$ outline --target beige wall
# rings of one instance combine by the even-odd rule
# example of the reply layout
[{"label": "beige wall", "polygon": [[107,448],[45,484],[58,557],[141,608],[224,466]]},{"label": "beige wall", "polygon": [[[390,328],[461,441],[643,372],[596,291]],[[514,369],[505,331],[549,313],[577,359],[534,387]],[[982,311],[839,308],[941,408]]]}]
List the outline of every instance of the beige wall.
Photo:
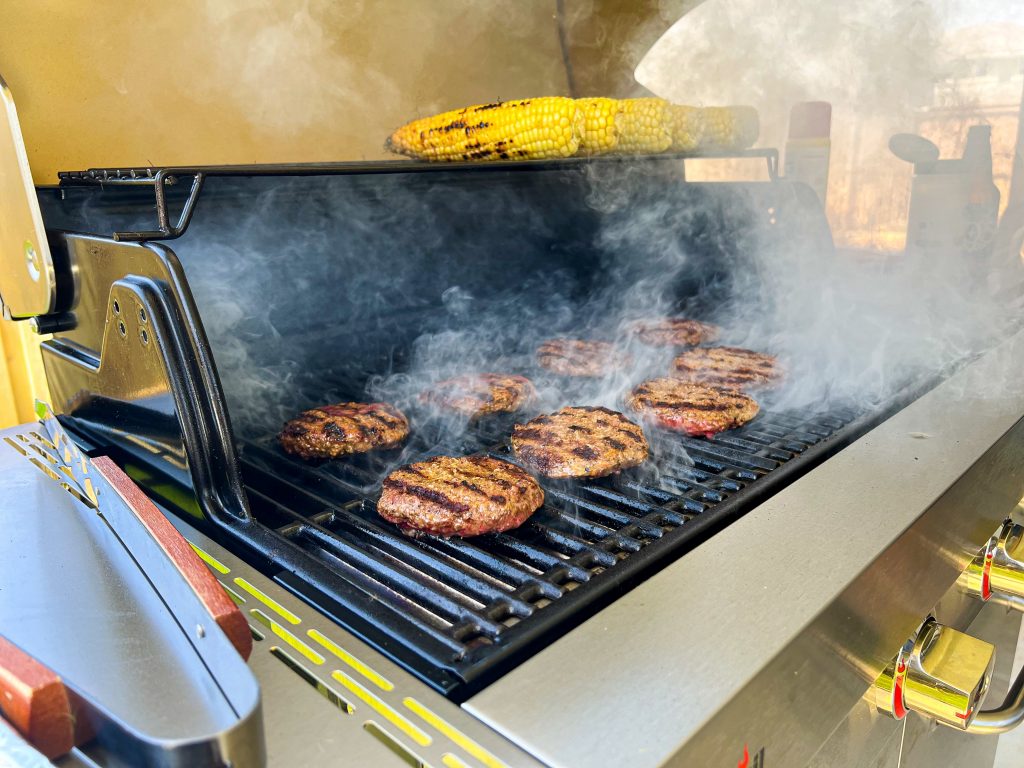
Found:
[{"label": "beige wall", "polygon": [[[409,119],[469,104],[539,95],[633,95],[640,91],[631,74],[648,47],[696,0],[511,0],[100,0],[0,0],[0,71],[14,93],[37,183],[53,183],[58,170],[155,165],[352,160],[384,157],[383,142],[391,130]],[[570,94],[565,59],[571,60],[577,93]],[[563,56],[559,28],[564,32],[568,56]]]},{"label": "beige wall", "polygon": [[160,0],[85,2],[70,0],[12,0],[0,3],[0,70],[14,93],[37,183],[53,182],[57,170],[136,165],[320,161],[382,157],[384,139],[393,128],[413,117],[474,102],[568,92],[553,0],[520,0],[500,3],[465,0],[311,0],[302,3],[279,0]]}]

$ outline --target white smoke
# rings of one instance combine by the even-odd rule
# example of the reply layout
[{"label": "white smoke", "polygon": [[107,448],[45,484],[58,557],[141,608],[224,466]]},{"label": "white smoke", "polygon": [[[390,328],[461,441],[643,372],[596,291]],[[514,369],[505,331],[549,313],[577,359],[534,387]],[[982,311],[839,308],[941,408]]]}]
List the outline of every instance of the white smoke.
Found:
[{"label": "white smoke", "polygon": [[[761,201],[717,200],[714,192],[652,199],[650,173],[624,164],[610,180],[598,166],[586,173],[587,203],[598,224],[587,240],[549,230],[560,215],[557,194],[547,208],[509,195],[477,195],[483,175],[465,175],[459,184],[432,185],[428,175],[403,187],[375,188],[375,183],[269,179],[242,189],[211,178],[189,233],[174,246],[187,266],[231,404],[232,419],[243,435],[271,434],[297,411],[335,400],[383,398],[416,411],[419,393],[439,379],[483,370],[537,376],[542,410],[580,403],[622,408],[622,396],[635,381],[668,371],[672,353],[637,345],[623,332],[630,320],[687,313],[725,325],[727,342],[781,354],[790,376],[774,400],[785,407],[826,408],[838,402],[874,407],[907,383],[935,373],[983,348],[1018,311],[1015,305],[991,300],[975,278],[981,268],[956,258],[935,262],[834,252],[827,244],[810,253],[805,244],[743,235],[745,221],[764,225]],[[692,48],[672,51],[661,71],[678,102],[758,102],[769,140],[780,137],[790,103],[841,90],[861,104],[853,117],[873,118],[873,109],[898,125],[927,99],[941,66],[935,52],[942,38],[943,9],[922,3],[894,4],[877,0],[842,8],[800,0],[773,0],[751,17],[730,9],[706,15]],[[358,33],[371,11],[370,4],[303,3],[294,13],[271,15],[257,33],[265,1],[235,0],[208,10],[228,52],[255,38],[251,56],[215,65],[250,68],[237,96],[251,104],[254,121],[303,123],[324,117],[322,100],[362,98],[364,86],[411,117],[439,107],[393,87],[395,76],[354,68],[338,40]],[[552,335],[622,342],[635,359],[632,368],[592,382],[547,378],[533,363],[533,349]],[[272,63],[307,73],[311,90],[282,88]],[[724,262],[733,270],[731,289],[690,279]],[[559,272],[575,258],[595,280]],[[799,233],[801,224],[790,219],[775,229]],[[882,154],[887,133],[875,132],[872,139]],[[758,65],[757,54],[772,57],[771,67]],[[456,435],[465,423],[442,424]],[[341,75],[324,86],[327,70]],[[478,20],[474,30],[494,33]]]}]

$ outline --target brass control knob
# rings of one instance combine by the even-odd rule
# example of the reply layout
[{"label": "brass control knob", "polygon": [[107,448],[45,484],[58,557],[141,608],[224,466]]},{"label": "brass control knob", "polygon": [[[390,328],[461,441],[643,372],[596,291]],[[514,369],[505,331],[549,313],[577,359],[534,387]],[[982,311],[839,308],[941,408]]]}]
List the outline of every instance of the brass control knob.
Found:
[{"label": "brass control knob", "polygon": [[1012,598],[1024,598],[1024,527],[1007,520],[961,576],[961,583],[969,593],[986,600],[993,596]]},{"label": "brass control knob", "polygon": [[988,689],[993,667],[995,650],[992,645],[928,619],[916,635],[905,644],[894,661],[874,683],[874,700],[879,709],[901,720],[908,711],[914,711],[955,728],[966,729],[972,722]]}]

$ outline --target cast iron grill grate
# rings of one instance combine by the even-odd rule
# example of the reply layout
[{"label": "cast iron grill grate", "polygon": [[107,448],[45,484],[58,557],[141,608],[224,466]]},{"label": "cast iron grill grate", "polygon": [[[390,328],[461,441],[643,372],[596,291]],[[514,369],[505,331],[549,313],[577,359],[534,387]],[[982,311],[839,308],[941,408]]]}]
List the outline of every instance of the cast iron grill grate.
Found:
[{"label": "cast iron grill grate", "polygon": [[766,411],[745,427],[705,440],[656,431],[651,436],[653,462],[609,477],[583,481],[543,481],[546,505],[519,529],[465,540],[428,535],[408,536],[376,514],[374,505],[383,478],[395,465],[441,453],[484,453],[512,461],[507,440],[511,421],[486,423],[448,443],[413,434],[405,449],[316,464],[284,454],[273,435],[244,443],[241,448],[243,475],[255,517],[340,573],[349,594],[326,593],[321,586],[279,575],[280,580],[442,691],[458,699],[467,696],[540,644],[550,642],[670,559],[674,559],[824,457],[845,445],[859,419],[858,412],[842,408],[822,415]]}]

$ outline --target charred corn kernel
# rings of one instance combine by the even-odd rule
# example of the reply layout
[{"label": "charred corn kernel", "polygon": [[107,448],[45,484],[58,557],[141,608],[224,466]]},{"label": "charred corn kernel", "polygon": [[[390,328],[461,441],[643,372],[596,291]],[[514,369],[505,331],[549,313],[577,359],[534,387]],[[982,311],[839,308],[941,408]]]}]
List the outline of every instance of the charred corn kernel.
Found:
[{"label": "charred corn kernel", "polygon": [[703,134],[699,145],[704,148],[746,149],[754,145],[759,133],[759,119],[755,108],[747,106],[729,106],[703,108]]},{"label": "charred corn kernel", "polygon": [[618,135],[616,151],[623,153],[659,153],[668,149],[672,143],[670,105],[665,100],[658,98],[619,99],[619,110],[616,117],[616,124]]},{"label": "charred corn kernel", "polygon": [[670,104],[669,108],[672,143],[671,148],[675,151],[692,151],[700,146],[704,128],[704,117],[703,110],[697,107]]},{"label": "charred corn kernel", "polygon": [[471,106],[411,122],[398,129],[389,137],[386,146],[389,150],[422,160],[435,161],[534,159],[567,157],[577,153],[584,130],[584,116],[573,99],[560,97],[538,98]]},{"label": "charred corn kernel", "polygon": [[619,102],[614,99],[600,97],[576,99],[584,118],[584,129],[579,149],[580,154],[597,155],[614,151],[618,142],[618,132],[616,126],[616,116],[619,110]]}]

